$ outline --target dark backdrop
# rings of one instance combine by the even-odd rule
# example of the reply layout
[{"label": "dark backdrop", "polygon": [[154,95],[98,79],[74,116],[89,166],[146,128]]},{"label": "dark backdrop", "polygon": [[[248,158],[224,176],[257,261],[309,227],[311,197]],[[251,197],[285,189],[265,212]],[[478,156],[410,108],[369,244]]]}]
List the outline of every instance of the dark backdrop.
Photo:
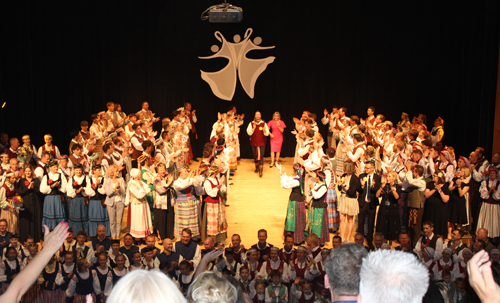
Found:
[{"label": "dark backdrop", "polygon": [[[189,100],[198,111],[200,144],[207,140],[218,111],[224,111],[233,104],[248,117],[240,135],[243,157],[251,156],[245,129],[255,110],[262,111],[264,120],[270,120],[274,111],[280,111],[287,126],[283,154],[292,156],[295,144],[294,139],[290,134],[293,126],[292,116],[299,117],[303,109],[315,112],[321,118],[324,107],[330,110],[333,104],[347,107],[347,114],[365,117],[367,107],[371,105],[396,124],[403,110],[412,116],[427,113],[429,129],[436,116],[445,119],[446,143],[455,147],[458,155],[464,155],[479,145],[490,151],[492,144],[497,64],[498,57],[500,1],[436,1],[432,2],[384,1],[251,1],[231,0],[232,4],[244,7],[244,16],[242,24],[212,24],[200,21],[200,13],[216,1],[0,1],[0,102],[8,102],[1,112],[0,129],[18,137],[28,132],[38,147],[42,142],[44,133],[51,132],[55,143],[66,154],[70,129],[77,129],[81,120],[90,120],[90,115],[104,109],[107,101],[119,102],[126,113],[138,111],[142,100],[148,100],[152,110],[163,118]],[[224,60],[199,60],[198,56],[211,56],[210,46],[220,44],[213,35],[217,29],[230,41],[235,33],[243,37],[247,28],[253,28],[252,37],[262,36],[262,46],[276,46],[271,50],[251,52],[248,57],[261,58],[275,55],[275,60],[258,79],[254,99],[250,99],[239,84],[232,102],[217,99],[200,76],[200,69],[213,72],[225,65]]]}]

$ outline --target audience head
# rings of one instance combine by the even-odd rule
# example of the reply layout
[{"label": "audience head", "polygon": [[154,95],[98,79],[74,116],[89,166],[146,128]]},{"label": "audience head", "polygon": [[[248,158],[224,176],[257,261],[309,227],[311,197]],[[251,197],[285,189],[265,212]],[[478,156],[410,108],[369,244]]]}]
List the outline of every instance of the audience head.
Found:
[{"label": "audience head", "polygon": [[339,236],[334,236],[332,240],[332,248],[335,249],[341,246],[342,244],[342,238]]},{"label": "audience head", "polygon": [[192,303],[207,303],[211,302],[230,303],[236,303],[238,299],[238,294],[236,288],[224,277],[219,272],[202,272],[194,281],[187,293],[187,302]]},{"label": "audience head", "polygon": [[158,270],[152,270],[148,271],[144,270],[133,270],[120,279],[119,283],[113,286],[113,288],[106,302],[111,303],[132,303],[136,302],[151,303],[163,302],[176,303],[185,303],[186,301],[182,294],[172,280],[165,274]]},{"label": "audience head", "polygon": [[370,253],[361,266],[360,276],[359,293],[362,302],[367,303],[398,303],[402,302],[411,303],[421,303],[429,284],[429,276],[426,267],[413,256],[404,252],[389,250],[380,250],[375,252]]},{"label": "audience head", "polygon": [[427,221],[423,223],[423,229],[425,236],[429,236],[433,234],[434,226],[434,225],[431,221]]},{"label": "audience head", "polygon": [[359,233],[356,233],[354,237],[354,242],[359,245],[364,246],[364,242],[365,238],[363,234]]},{"label": "audience head", "polygon": [[349,243],[343,245],[336,249],[332,249],[329,257],[325,260],[324,265],[330,286],[331,298],[345,296],[349,297],[358,296],[359,292],[360,272],[362,261],[368,254],[366,250],[363,246],[353,243]]},{"label": "audience head", "polygon": [[263,229],[260,229],[258,232],[258,237],[259,243],[263,244],[266,243],[267,237],[267,230]]},{"label": "audience head", "polygon": [[186,245],[190,243],[192,235],[192,231],[188,228],[186,228],[182,230],[181,241],[182,243]]}]

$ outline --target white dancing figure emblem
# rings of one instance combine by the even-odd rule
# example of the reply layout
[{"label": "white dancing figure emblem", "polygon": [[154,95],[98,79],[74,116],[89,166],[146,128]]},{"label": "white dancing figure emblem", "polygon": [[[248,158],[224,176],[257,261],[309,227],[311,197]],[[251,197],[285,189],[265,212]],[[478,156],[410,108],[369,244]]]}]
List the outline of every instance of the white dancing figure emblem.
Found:
[{"label": "white dancing figure emblem", "polygon": [[224,100],[231,101],[235,93],[237,78],[236,74],[237,70],[241,85],[249,97],[253,99],[255,84],[259,76],[275,58],[274,56],[261,59],[250,59],[246,57],[247,53],[253,50],[262,50],[275,48],[273,46],[263,47],[257,46],[262,42],[262,38],[256,37],[251,42],[250,36],[254,30],[248,28],[245,33],[244,40],[240,42],[241,37],[238,34],[233,37],[235,43],[228,42],[220,32],[216,31],[214,35],[222,44],[220,50],[218,45],[212,45],[211,50],[216,54],[206,57],[199,57],[199,59],[228,58],[229,62],[224,68],[216,72],[205,72],[201,70],[201,78],[209,84],[214,94],[219,98]]}]

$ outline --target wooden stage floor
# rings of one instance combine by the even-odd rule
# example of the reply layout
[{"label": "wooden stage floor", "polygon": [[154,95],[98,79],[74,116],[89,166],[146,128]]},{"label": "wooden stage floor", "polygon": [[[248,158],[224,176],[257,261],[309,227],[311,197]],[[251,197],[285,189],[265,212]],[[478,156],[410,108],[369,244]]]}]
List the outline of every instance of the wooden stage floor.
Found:
[{"label": "wooden stage floor", "polygon": [[[255,167],[254,163],[252,159],[241,159],[238,164],[238,168],[235,174],[230,181],[234,184],[229,186],[228,197],[228,203],[230,206],[226,208],[226,214],[228,226],[228,238],[224,243],[226,248],[231,242],[231,236],[234,234],[239,234],[242,240],[242,244],[247,248],[258,242],[257,233],[258,229],[266,229],[268,232],[268,242],[278,247],[283,247],[283,232],[290,190],[281,188],[280,183],[280,173],[276,167],[270,168],[269,165],[270,158],[265,158],[264,174],[262,178],[256,173],[254,173]],[[293,158],[280,158],[281,163],[286,169],[287,175],[292,173]],[[120,238],[123,240],[123,236],[128,232],[127,221],[127,207],[124,212],[122,233]],[[191,162],[190,165],[192,169],[198,168],[200,162]],[[331,249],[331,239],[334,235],[330,235],[330,241],[324,246]],[[176,237],[175,241],[181,240]]]}]

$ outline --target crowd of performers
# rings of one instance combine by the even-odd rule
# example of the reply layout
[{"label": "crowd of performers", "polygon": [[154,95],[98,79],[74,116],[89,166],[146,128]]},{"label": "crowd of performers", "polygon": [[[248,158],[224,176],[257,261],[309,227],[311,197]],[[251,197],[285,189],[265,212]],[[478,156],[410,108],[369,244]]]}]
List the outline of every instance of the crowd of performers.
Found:
[{"label": "crowd of performers", "polygon": [[[67,222],[73,232],[28,295],[29,300],[51,301],[68,298],[83,301],[88,293],[104,299],[118,279],[127,272],[138,268],[159,269],[173,277],[185,294],[203,253],[216,249],[227,239],[227,223],[225,213],[231,177],[237,169],[239,153],[239,130],[245,115],[237,115],[235,106],[217,116],[208,143],[204,144],[199,169],[190,170],[189,165],[197,148],[196,113],[188,102],[172,113],[172,119],[164,118],[159,136],[151,127],[159,120],[144,101],[139,112],[125,116],[119,104],[107,103],[108,111],[92,115],[91,127],[86,121],[80,123],[81,131],[73,131],[68,156],[62,155],[49,133],[44,138],[45,144],[36,150],[27,134],[20,141],[1,133],[0,226],[0,281],[5,290],[14,277],[37,252],[42,239],[42,223],[51,229],[61,222]],[[301,119],[294,119],[297,144],[292,174],[288,175],[279,160],[285,125],[277,111],[266,124],[258,111],[247,127],[257,172],[262,178],[267,135],[271,137],[271,167],[276,166],[281,174],[281,187],[291,190],[284,231],[285,247],[279,249],[266,242],[267,232],[261,229],[258,234],[259,242],[246,251],[238,235],[233,236],[223,258],[211,262],[207,268],[238,278],[255,302],[312,302],[317,298],[329,295],[324,290],[324,268],[322,262],[329,252],[323,247],[333,233],[332,249],[352,240],[353,228],[356,219],[358,228],[354,241],[370,250],[389,248],[392,241],[398,240],[400,249],[416,252],[434,274],[436,280],[444,280],[442,269],[448,270],[453,280],[466,277],[463,267],[472,253],[486,247],[493,256],[498,252],[492,244],[500,237],[500,196],[499,183],[500,154],[494,154],[491,164],[484,158],[484,151],[480,146],[467,157],[460,156],[457,160],[452,147],[443,145],[444,131],[442,118],[437,118],[431,131],[427,130],[424,114],[410,120],[404,112],[399,123],[394,124],[370,107],[364,120],[356,116],[346,117],[346,109],[334,107],[332,112],[325,111],[321,122],[328,127],[327,141],[320,134],[315,113],[304,112]],[[477,231],[477,236],[469,249],[461,241],[464,233]],[[123,217],[131,230],[120,243]],[[201,251],[198,243],[201,238],[205,249]],[[163,253],[156,245],[163,245]]]}]

